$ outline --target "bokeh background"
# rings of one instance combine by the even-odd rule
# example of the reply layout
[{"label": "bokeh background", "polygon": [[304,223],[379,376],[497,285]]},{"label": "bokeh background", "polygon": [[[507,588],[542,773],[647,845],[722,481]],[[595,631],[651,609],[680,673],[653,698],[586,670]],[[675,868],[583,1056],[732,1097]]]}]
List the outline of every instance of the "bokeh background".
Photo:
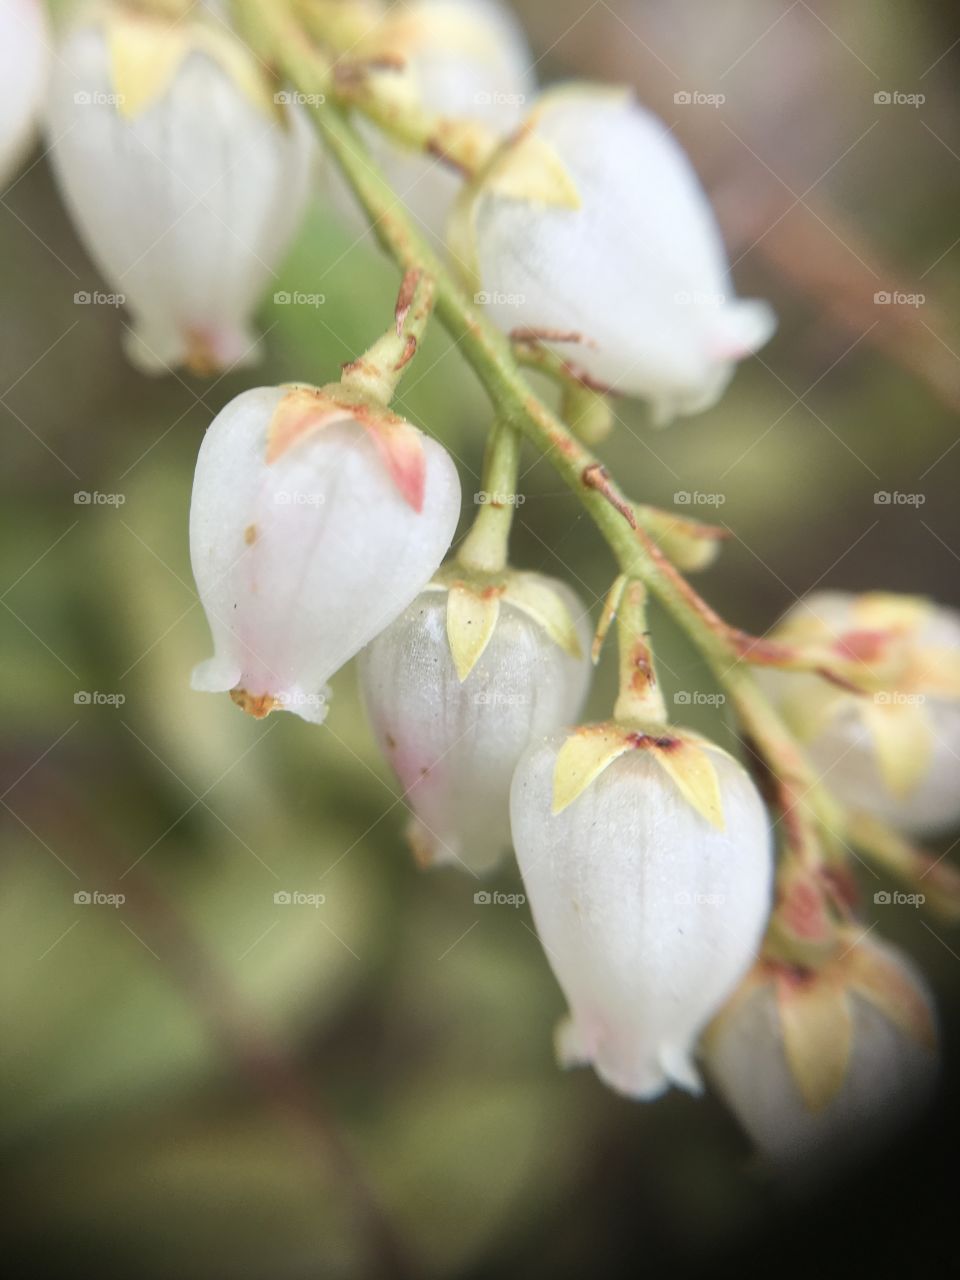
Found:
[{"label": "bokeh background", "polygon": [[[948,1089],[928,1124],[853,1179],[800,1203],[784,1198],[757,1172],[744,1139],[717,1101],[677,1095],[640,1107],[608,1094],[589,1073],[560,1074],[552,1064],[551,1029],[563,1007],[524,908],[476,905],[474,881],[452,872],[418,875],[403,846],[404,806],[363,722],[352,669],[339,674],[329,722],[321,730],[284,715],[254,725],[226,700],[191,694],[187,675],[209,646],[189,569],[186,529],[193,461],[205,426],[252,377],[141,379],[121,358],[122,311],[74,305],[75,292],[104,287],[76,239],[40,149],[0,200],[0,416],[3,425],[0,731],[0,1156],[5,1176],[5,1254],[23,1274],[214,1277],[370,1277],[395,1267],[440,1276],[606,1274],[635,1265],[699,1276],[723,1264],[790,1277],[825,1263],[943,1266],[952,1229],[938,1162],[953,1155]],[[604,460],[635,496],[672,508],[679,492],[722,494],[723,505],[694,512],[729,525],[731,538],[701,589],[728,617],[757,632],[813,586],[922,592],[958,605],[960,366],[958,196],[960,185],[960,13],[934,2],[802,0],[524,0],[519,4],[544,81],[580,74],[626,82],[676,129],[716,201],[740,293],[772,299],[781,330],[713,411],[656,434],[641,408],[624,402]],[[317,204],[275,288],[324,294],[322,307],[263,306],[269,357],[256,379],[327,381],[386,326],[398,273]],[[612,576],[600,542],[547,466],[529,457],[514,560],[567,578],[595,605]],[[456,452],[470,493],[489,416],[481,390],[441,332],[431,335],[401,391],[401,408]],[[868,875],[866,919],[916,954],[934,983],[943,1013],[950,1085],[960,940],[908,907],[874,907]],[[713,689],[697,656],[662,618],[655,619],[668,691]],[[722,709],[689,706],[685,720],[732,743]],[[274,905],[280,890],[325,895],[322,907]],[[75,892],[124,893],[122,907],[75,904]],[[613,691],[609,656],[591,706],[603,715]],[[76,504],[77,492],[122,494],[123,505]],[[923,495],[922,505],[877,504],[882,491]],[[917,305],[875,303],[877,292],[922,294]],[[521,887],[508,864],[489,886],[513,894]],[[724,95],[719,106],[675,101],[683,93]],[[924,95],[916,106],[874,100],[882,93]],[[79,692],[109,694],[113,703],[77,702]]]}]

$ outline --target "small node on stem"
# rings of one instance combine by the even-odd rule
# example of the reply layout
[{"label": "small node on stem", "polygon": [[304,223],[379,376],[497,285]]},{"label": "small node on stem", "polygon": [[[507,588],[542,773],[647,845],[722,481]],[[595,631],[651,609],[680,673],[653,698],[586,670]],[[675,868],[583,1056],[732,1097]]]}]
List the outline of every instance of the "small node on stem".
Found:
[{"label": "small node on stem", "polygon": [[432,313],[435,291],[434,280],[421,269],[411,269],[405,273],[397,299],[394,326],[361,356],[343,366],[341,382],[348,390],[385,407],[392,401],[403,372],[414,356]]},{"label": "small node on stem", "polygon": [[647,625],[647,591],[638,579],[621,579],[615,587],[619,597],[614,607],[616,613],[620,654],[620,679],[619,694],[614,711],[615,721],[648,725],[666,724],[666,712],[663,697],[657,679]]}]

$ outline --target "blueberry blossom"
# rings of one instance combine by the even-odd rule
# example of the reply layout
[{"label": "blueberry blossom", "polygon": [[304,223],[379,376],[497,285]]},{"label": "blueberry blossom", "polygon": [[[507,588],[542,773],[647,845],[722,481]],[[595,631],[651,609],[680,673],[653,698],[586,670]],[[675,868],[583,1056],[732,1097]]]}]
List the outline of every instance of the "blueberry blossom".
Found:
[{"label": "blueberry blossom", "polygon": [[110,286],[125,301],[134,325],[125,338],[129,357],[144,371],[155,374],[183,364],[201,375],[256,359],[257,340],[250,318],[303,219],[315,147],[304,115],[278,95],[260,63],[223,25],[200,14],[177,21],[128,10],[116,3],[95,10],[69,31],[56,59],[49,114],[49,137],[55,174],[84,243]]},{"label": "blueberry blossom", "polygon": [[364,698],[380,747],[396,773],[414,815],[407,834],[412,847],[422,865],[456,864],[479,875],[495,866],[510,843],[509,804],[510,784],[518,759],[530,743],[578,717],[590,680],[588,613],[567,585],[538,574],[509,571],[489,582],[477,581],[454,565],[447,569],[361,655],[360,670]]},{"label": "blueberry blossom", "polygon": [[822,776],[823,783],[841,802],[908,833],[922,835],[948,829],[960,822],[960,613],[920,599],[878,593],[859,595],[825,591],[811,596],[790,609],[770,637],[787,645],[831,644],[842,659],[856,661],[868,688],[858,695],[812,675],[769,670],[759,673],[765,688],[805,746]]},{"label": "blueberry blossom", "polygon": [[757,791],[743,768],[719,748],[690,734],[662,726],[647,733],[613,722],[561,733],[531,747],[519,763],[512,786],[511,817],[515,848],[540,939],[571,1011],[557,1036],[558,1057],[566,1065],[591,1064],[610,1087],[640,1100],[656,1097],[673,1084],[695,1092],[702,1087],[692,1058],[698,1036],[747,971],[757,952],[771,904],[772,843],[769,819]]},{"label": "blueberry blossom", "polygon": [[242,393],[217,416],[200,447],[193,490],[190,531],[193,572],[214,640],[214,656],[193,671],[193,688],[209,692],[229,692],[240,707],[259,718],[274,710],[288,710],[317,723],[326,717],[326,681],[404,610],[430,580],[451,544],[460,511],[460,487],[455,465],[442,446],[390,412],[351,398],[338,386],[326,390],[297,386],[259,388]]},{"label": "blueberry blossom", "polygon": [[[520,123],[525,105],[535,93],[534,59],[513,13],[499,0],[416,0],[391,7],[383,21],[351,50],[352,57],[387,68],[377,75],[379,95],[396,100],[399,109],[411,106],[439,119],[453,121],[468,134],[471,124],[477,127],[477,148],[488,146],[488,136],[504,137]],[[463,178],[443,160],[441,139],[434,141],[435,153],[426,155],[385,136],[377,126],[359,117],[355,125],[402,203],[439,248],[444,246],[448,221]],[[335,207],[346,213],[352,226],[368,225],[338,174],[330,170],[326,181]]]},{"label": "blueberry blossom", "polygon": [[721,238],[709,202],[689,161],[665,125],[635,103],[630,94],[584,84],[545,92],[525,123],[463,196],[452,233],[457,259],[471,266],[476,294],[503,330],[539,339],[559,352],[591,382],[622,394],[650,400],[658,421],[706,409],[718,399],[731,378],[735,362],[762,347],[775,329],[774,317],[766,303],[740,300],[733,293]]},{"label": "blueberry blossom", "polygon": [[863,938],[863,931],[845,930],[837,954],[817,971],[765,958],[759,962],[729,1004],[713,1022],[703,1043],[707,1075],[768,1162],[787,1173],[848,1163],[901,1127],[929,1097],[937,1075],[937,1038],[931,992],[912,964],[894,947]]}]

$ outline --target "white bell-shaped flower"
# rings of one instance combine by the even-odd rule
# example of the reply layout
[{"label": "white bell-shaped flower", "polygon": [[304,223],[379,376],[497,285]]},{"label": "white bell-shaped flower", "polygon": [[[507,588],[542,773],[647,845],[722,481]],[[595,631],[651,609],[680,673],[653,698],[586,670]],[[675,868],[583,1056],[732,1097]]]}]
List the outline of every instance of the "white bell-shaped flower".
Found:
[{"label": "white bell-shaped flower", "polygon": [[40,0],[0,0],[0,189],[5,186],[19,165],[30,142],[39,119],[48,76],[50,56],[49,39],[44,7]]},{"label": "white bell-shaped flower", "polygon": [[949,829],[960,823],[960,613],[919,599],[880,594],[855,595],[828,591],[812,595],[789,610],[770,636],[783,644],[832,644],[844,660],[857,659],[872,691],[857,695],[812,675],[767,669],[758,673],[766,689],[806,747],[827,788],[846,805],[911,834],[923,835]]},{"label": "white bell-shaped flower", "polygon": [[314,144],[304,113],[285,104],[253,55],[220,24],[198,17],[173,23],[114,8],[99,10],[71,30],[57,56],[49,115],[49,139],[55,172],[82,239],[108,284],[125,300],[134,327],[125,340],[131,360],[146,373],[158,373],[183,364],[201,375],[254,360],[258,353],[251,318],[302,220],[309,192]]},{"label": "white bell-shaped flower", "polygon": [[509,572],[500,585],[484,588],[459,579],[455,574],[432,585],[364,651],[360,661],[361,684],[378,744],[397,775],[414,815],[407,836],[421,865],[457,865],[480,875],[494,867],[510,844],[509,801],[511,779],[518,760],[531,742],[578,718],[590,681],[590,636],[586,610],[566,584],[537,574]]},{"label": "white bell-shaped flower", "polygon": [[454,244],[459,259],[471,263],[479,299],[503,330],[538,337],[594,382],[619,393],[651,400],[658,422],[707,408],[718,399],[733,374],[735,362],[762,347],[776,328],[773,313],[766,303],[737,299],[730,281],[724,249],[710,204],[687,157],[666,126],[621,91],[573,85],[543,94],[521,132],[506,144],[502,156],[467,194],[458,213]]},{"label": "white bell-shaped flower", "polygon": [[336,389],[270,387],[246,391],[225,407],[208,430],[198,456],[190,519],[191,558],[198,591],[213,635],[215,655],[193,672],[193,688],[210,692],[229,691],[238,704],[257,717],[279,708],[320,723],[326,714],[326,681],[409,605],[434,574],[451,543],[460,511],[460,485],[455,465],[442,446],[392,414],[338,397]]},{"label": "white bell-shaped flower", "polygon": [[[412,0],[392,6],[377,29],[350,53],[355,57],[402,59],[403,71],[387,70],[381,76],[383,90],[396,94],[401,104],[411,104],[443,119],[474,122],[502,138],[519,125],[525,108],[535,91],[534,59],[514,14],[499,0]],[[448,221],[463,178],[438,155],[426,155],[391,140],[375,125],[359,117],[356,125],[401,202],[438,249],[444,247]],[[351,226],[367,226],[367,220],[332,170],[327,178],[336,207],[349,213]]]},{"label": "white bell-shaped flower", "polygon": [[783,1172],[798,1173],[848,1164],[904,1126],[930,1096],[938,1072],[937,1040],[931,992],[913,965],[893,947],[853,937],[844,940],[841,956],[817,973],[765,959],[711,1026],[703,1044],[707,1075],[766,1160]]},{"label": "white bell-shaped flower", "polygon": [[532,746],[518,766],[512,787],[511,814],[515,848],[540,939],[571,1012],[558,1034],[558,1055],[564,1065],[592,1064],[607,1085],[634,1098],[651,1099],[673,1084],[696,1092],[701,1086],[692,1056],[698,1035],[752,965],[771,908],[772,842],[769,818],[754,785],[742,767],[717,747],[671,728],[640,734],[615,723],[585,727]]}]

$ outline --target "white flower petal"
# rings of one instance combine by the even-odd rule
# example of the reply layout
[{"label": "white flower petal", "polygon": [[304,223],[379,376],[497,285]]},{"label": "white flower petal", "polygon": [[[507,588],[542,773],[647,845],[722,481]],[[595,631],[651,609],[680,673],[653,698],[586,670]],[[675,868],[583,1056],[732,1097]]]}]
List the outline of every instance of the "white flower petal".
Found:
[{"label": "white flower petal", "polygon": [[202,372],[251,362],[258,355],[250,318],[301,222],[307,200],[314,143],[303,113],[289,109],[283,118],[256,105],[205,48],[188,52],[159,98],[130,116],[117,108],[108,43],[100,25],[75,27],[61,49],[52,89],[49,120],[53,164],[67,204],[90,253],[113,290],[124,296],[135,328],[125,344],[130,358],[147,373],[158,373],[186,362]]},{"label": "white flower petal", "polygon": [[577,718],[590,681],[589,631],[583,606],[565,583],[542,579],[561,596],[576,621],[583,656],[577,660],[562,650],[530,616],[503,600],[492,637],[465,681],[459,681],[447,636],[447,591],[427,590],[363,652],[360,663],[361,682],[370,718],[381,748],[404,789],[405,799],[419,820],[411,836],[422,859],[434,865],[455,864],[479,874],[493,869],[510,844],[509,811],[510,785],[516,763],[530,742]]},{"label": "white flower petal", "polygon": [[[816,676],[765,669],[757,673],[765,690],[790,719],[801,708],[805,716],[818,701],[829,697],[829,710],[818,730],[806,747],[827,789],[851,809],[863,811],[907,833],[922,836],[949,830],[960,823],[960,699],[916,690],[888,690],[876,695],[895,736],[898,722],[903,722],[903,752],[907,757],[915,749],[908,735],[910,717],[920,713],[929,723],[929,760],[919,780],[903,795],[893,790],[882,772],[876,744],[868,719],[876,698],[870,695],[841,697]],[[776,630],[809,619],[818,619],[835,639],[863,627],[855,615],[859,596],[837,592],[821,592],[802,600],[782,618]],[[960,614],[946,607],[934,606],[911,639],[917,650],[938,650],[948,654],[960,654]]]},{"label": "white flower petal", "polygon": [[[424,110],[444,117],[479,121],[504,137],[520,123],[525,104],[535,93],[534,59],[514,15],[498,0],[416,0],[404,7],[399,19],[408,30],[416,28],[420,34],[407,55],[407,73]],[[444,249],[448,221],[462,182],[461,177],[435,157],[423,155],[396,145],[374,125],[360,118],[356,125],[398,197],[437,249]],[[331,163],[326,175],[328,198],[353,228],[367,227],[367,219]],[[447,37],[457,35],[452,44]]]},{"label": "white flower petal", "polygon": [[50,58],[49,39],[44,7],[39,0],[3,0],[0,4],[0,190],[5,187],[21,162],[34,134],[39,118],[48,75]]},{"label": "white flower petal", "polygon": [[325,427],[285,451],[273,464],[266,465],[267,431],[277,406],[287,393],[283,388],[260,388],[243,393],[227,406],[209,429],[198,458],[191,513],[191,551],[195,578],[214,638],[215,657],[196,671],[193,685],[209,691],[241,689],[249,700],[267,699],[312,721],[324,718],[326,681],[408,605],[433,574],[450,545],[459,515],[460,491],[456,468],[444,448],[424,436],[425,484],[422,510],[417,511],[399,491],[370,433],[352,419]]},{"label": "white flower petal", "polygon": [[692,1091],[700,1087],[691,1056],[698,1035],[752,963],[771,905],[772,845],[769,820],[759,796],[743,769],[722,752],[707,749],[720,781],[726,822],[722,832],[699,816],[649,751],[631,751],[611,763],[572,804],[553,816],[554,771],[564,734],[529,749],[517,768],[511,795],[512,829],[517,855],[541,942],[570,1007],[571,1025],[561,1033],[559,1047],[567,1061],[591,1062],[606,1084],[636,1098],[654,1098],[672,1083]]},{"label": "white flower petal", "polygon": [[[813,1112],[804,1102],[785,1053],[781,1020],[773,984],[760,984],[730,1013],[721,1015],[710,1034],[705,1059],[709,1078],[765,1158],[780,1169],[798,1171],[802,1165],[815,1170],[851,1162],[903,1126],[929,1097],[938,1073],[937,1055],[892,1023],[877,1006],[855,992],[850,993],[851,1047],[846,1075],[839,1092],[827,1106]],[[878,945],[872,941],[860,944],[894,962],[931,1011],[933,1002],[928,987],[912,965],[892,947]]]},{"label": "white flower petal", "polygon": [[577,336],[579,341],[552,344],[598,382],[620,392],[651,399],[660,418],[705,409],[718,398],[732,375],[734,362],[764,344],[775,328],[773,313],[765,303],[740,301],[733,297],[722,244],[710,205],[686,156],[664,124],[621,95],[583,90],[549,92],[533,114],[535,134],[552,146],[579,192],[581,208],[569,209],[481,194],[477,211],[477,244],[481,284],[494,318],[505,331],[522,329]]}]

